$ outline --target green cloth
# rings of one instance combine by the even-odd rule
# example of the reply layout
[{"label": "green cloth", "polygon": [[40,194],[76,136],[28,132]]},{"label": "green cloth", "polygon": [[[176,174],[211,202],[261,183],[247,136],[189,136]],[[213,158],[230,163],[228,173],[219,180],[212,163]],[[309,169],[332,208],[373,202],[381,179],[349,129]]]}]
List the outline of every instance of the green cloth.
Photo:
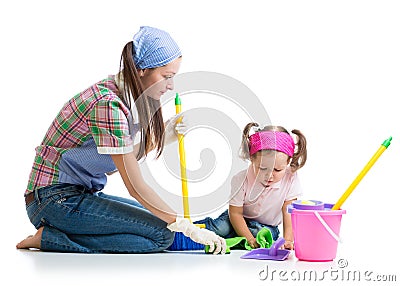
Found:
[{"label": "green cloth", "polygon": [[[227,246],[226,253],[230,253],[230,250],[233,249],[251,250],[253,249],[248,243],[247,239],[244,237],[232,237],[234,238],[229,238],[225,239]],[[273,239],[271,231],[268,228],[264,227],[258,232],[256,236],[256,240],[260,246],[260,248],[270,248],[274,242]],[[205,247],[205,252],[209,254],[209,247],[207,244]]]}]

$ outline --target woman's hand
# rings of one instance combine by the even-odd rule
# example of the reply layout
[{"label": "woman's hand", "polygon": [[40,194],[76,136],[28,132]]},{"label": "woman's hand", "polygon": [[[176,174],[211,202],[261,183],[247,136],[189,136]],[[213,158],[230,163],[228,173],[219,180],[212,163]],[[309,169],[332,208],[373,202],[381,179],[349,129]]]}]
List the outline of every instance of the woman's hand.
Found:
[{"label": "woman's hand", "polygon": [[187,129],[187,122],[184,114],[183,112],[178,114],[177,114],[172,117],[166,121],[165,126],[165,132],[164,145],[168,145],[174,142],[178,139],[178,134],[184,135],[186,133]]},{"label": "woman's hand", "polygon": [[207,229],[202,229],[198,227],[193,224],[186,218],[181,218],[177,217],[175,222],[168,224],[167,228],[172,231],[177,232],[182,232],[185,236],[190,237],[194,241],[206,245],[210,246],[209,252],[216,254],[225,254],[226,250],[226,243],[225,239],[219,236],[213,232]]}]

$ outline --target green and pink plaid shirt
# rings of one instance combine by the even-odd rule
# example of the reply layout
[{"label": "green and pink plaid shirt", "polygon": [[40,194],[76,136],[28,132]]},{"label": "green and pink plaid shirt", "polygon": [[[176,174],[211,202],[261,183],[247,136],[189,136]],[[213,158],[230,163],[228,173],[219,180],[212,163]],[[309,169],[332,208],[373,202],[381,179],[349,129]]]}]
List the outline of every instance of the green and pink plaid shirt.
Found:
[{"label": "green and pink plaid shirt", "polygon": [[133,119],[129,110],[118,96],[119,92],[113,74],[107,78],[95,84],[75,96],[64,105],[52,123],[40,145],[36,149],[36,154],[25,193],[29,193],[36,189],[50,185],[61,183],[69,183],[82,185],[89,189],[98,190],[103,189],[107,181],[106,172],[114,172],[116,168],[109,154],[125,154],[133,151],[133,140],[138,128],[138,124],[133,124]]}]

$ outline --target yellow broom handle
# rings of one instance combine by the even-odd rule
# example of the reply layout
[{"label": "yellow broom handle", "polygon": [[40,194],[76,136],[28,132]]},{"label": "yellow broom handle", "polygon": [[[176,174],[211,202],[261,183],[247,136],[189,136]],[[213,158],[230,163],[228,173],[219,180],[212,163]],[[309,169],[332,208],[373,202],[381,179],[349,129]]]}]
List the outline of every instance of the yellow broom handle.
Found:
[{"label": "yellow broom handle", "polygon": [[385,140],[380,147],[372,157],[352,183],[348,188],[343,194],[337,202],[332,208],[332,210],[338,210],[353,191],[366,174],[378,159],[381,155],[388,147],[389,146],[392,139],[392,137],[389,137],[389,139]]},{"label": "yellow broom handle", "polygon": [[[181,175],[182,191],[183,203],[184,217],[190,219],[189,203],[188,198],[188,187],[187,183],[186,166],[185,150],[184,143],[184,137],[182,134],[178,134],[179,151],[180,161],[180,169]],[[181,112],[181,102],[178,93],[176,93],[175,101],[176,113],[177,114]],[[177,119],[177,123],[181,122],[182,118]]]}]

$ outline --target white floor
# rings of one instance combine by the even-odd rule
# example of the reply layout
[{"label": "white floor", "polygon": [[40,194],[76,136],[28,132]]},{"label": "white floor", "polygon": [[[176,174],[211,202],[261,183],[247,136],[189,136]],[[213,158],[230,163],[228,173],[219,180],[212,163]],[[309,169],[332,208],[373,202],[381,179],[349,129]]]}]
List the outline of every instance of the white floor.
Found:
[{"label": "white floor", "polygon": [[398,249],[394,250],[372,246],[365,250],[343,243],[339,245],[337,258],[330,262],[309,262],[299,261],[292,252],[287,260],[283,261],[257,260],[247,260],[239,258],[247,251],[235,250],[230,254],[222,256],[207,255],[200,251],[196,251],[134,255],[97,255],[49,253],[33,250],[17,250],[10,248],[6,249],[6,260],[3,260],[0,281],[11,281],[6,283],[1,282],[1,285],[138,285],[143,282],[147,285],[188,285],[192,283],[209,283],[213,285],[217,282],[239,285],[243,283],[247,285],[266,285],[272,283],[290,285],[304,285],[316,280],[325,285],[350,285],[355,278],[362,285],[368,282],[372,285],[376,279],[397,280],[397,282],[386,282],[385,285],[399,285],[400,273],[398,269]]}]

